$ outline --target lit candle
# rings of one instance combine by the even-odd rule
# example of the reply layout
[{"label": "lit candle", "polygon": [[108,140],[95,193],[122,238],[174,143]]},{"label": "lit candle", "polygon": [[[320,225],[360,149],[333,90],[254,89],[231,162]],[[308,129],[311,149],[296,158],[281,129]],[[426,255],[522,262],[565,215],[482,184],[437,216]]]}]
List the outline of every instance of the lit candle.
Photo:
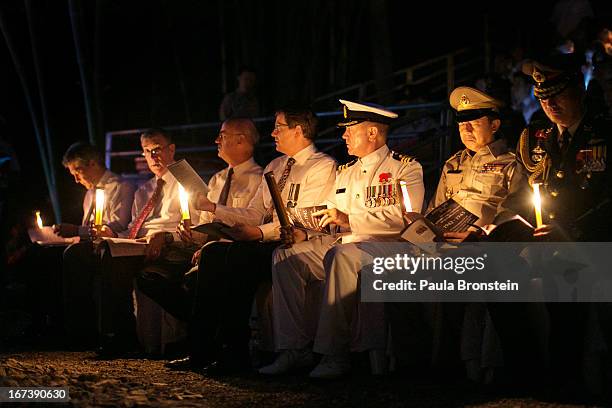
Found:
[{"label": "lit candle", "polygon": [[541,198],[539,186],[541,186],[537,183],[533,183],[533,192],[534,190],[533,198],[534,210],[535,208],[536,223],[537,227],[541,227],[543,223],[542,221],[541,202]]},{"label": "lit candle", "polygon": [[179,184],[179,198],[181,210],[182,218],[182,220],[189,220],[190,218],[189,205],[189,198],[188,194],[181,184]]},{"label": "lit candle", "polygon": [[103,213],[105,197],[104,193],[104,189],[95,189],[95,218],[94,225],[98,227],[102,225]]},{"label": "lit candle", "polygon": [[41,229],[43,228],[43,224],[42,219],[40,213],[40,211],[36,211],[36,222],[39,228]]},{"label": "lit candle", "polygon": [[400,189],[402,194],[405,212],[412,212],[412,208],[410,198],[407,189],[407,184],[404,180],[399,182],[400,186]]}]

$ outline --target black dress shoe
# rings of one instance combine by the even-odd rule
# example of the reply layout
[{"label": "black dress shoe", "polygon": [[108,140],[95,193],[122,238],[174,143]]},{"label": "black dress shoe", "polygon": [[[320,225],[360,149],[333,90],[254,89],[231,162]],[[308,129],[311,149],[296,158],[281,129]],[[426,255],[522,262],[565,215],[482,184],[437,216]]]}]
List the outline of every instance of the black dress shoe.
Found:
[{"label": "black dress shoe", "polygon": [[168,362],[165,365],[165,367],[173,370],[182,371],[187,371],[193,368],[191,359],[189,356],[180,359],[176,359]]}]

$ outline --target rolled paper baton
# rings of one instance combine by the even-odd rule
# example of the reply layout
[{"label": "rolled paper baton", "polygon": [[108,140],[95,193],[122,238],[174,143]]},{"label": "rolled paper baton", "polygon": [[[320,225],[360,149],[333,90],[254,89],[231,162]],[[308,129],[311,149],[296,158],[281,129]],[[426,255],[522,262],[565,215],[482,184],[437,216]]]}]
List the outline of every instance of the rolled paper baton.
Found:
[{"label": "rolled paper baton", "polygon": [[285,207],[282,200],[281,194],[279,190],[272,171],[270,171],[264,175],[267,184],[270,192],[277,216],[282,227],[289,227],[291,224]]}]

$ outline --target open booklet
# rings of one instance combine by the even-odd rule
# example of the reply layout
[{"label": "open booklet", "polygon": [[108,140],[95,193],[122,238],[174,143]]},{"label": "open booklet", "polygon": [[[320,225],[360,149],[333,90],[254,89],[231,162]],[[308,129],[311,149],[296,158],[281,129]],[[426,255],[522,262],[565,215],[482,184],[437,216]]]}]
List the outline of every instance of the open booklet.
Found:
[{"label": "open booklet", "polygon": [[414,243],[438,242],[444,240],[443,236],[444,232],[461,232],[467,230],[480,218],[466,209],[453,199],[449,199],[431,210],[424,215],[412,213],[412,222],[402,233],[402,238],[407,241]]},{"label": "open booklet", "polygon": [[208,236],[207,241],[213,241],[222,239],[233,240],[233,238],[226,231],[232,227],[228,225],[218,221],[203,224],[190,228],[194,231],[207,234]]},{"label": "open booklet", "polygon": [[324,234],[331,235],[331,229],[329,225],[323,228],[318,225],[320,219],[311,215],[316,212],[328,208],[324,205],[319,206],[315,206],[295,208],[287,208],[287,213],[294,226],[312,233]]},{"label": "open booklet", "polygon": [[79,241],[79,237],[64,238],[57,235],[53,230],[52,226],[45,226],[41,228],[36,227],[28,229],[28,234],[30,239],[32,243],[34,243],[45,246],[58,246],[69,245]]},{"label": "open booklet", "polygon": [[484,230],[490,241],[501,242],[526,242],[535,240],[533,234],[535,228],[527,221],[519,215],[514,215],[514,216],[495,225],[488,230]]},{"label": "open booklet", "polygon": [[104,237],[103,240],[107,242],[112,257],[142,256],[145,255],[145,251],[147,247],[147,242],[143,239],[137,239],[115,238],[110,238]]},{"label": "open booklet", "polygon": [[181,159],[167,166],[167,167],[170,172],[190,195],[200,192],[204,194],[207,194],[209,190],[207,185],[199,175],[185,159]]}]

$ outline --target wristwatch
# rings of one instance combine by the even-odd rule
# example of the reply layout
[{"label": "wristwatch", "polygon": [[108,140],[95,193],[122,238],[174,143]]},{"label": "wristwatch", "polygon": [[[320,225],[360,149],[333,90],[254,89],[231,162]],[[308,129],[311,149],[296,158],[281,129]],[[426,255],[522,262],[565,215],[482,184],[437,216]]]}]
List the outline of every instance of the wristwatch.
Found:
[{"label": "wristwatch", "polygon": [[166,245],[170,244],[174,242],[174,238],[173,234],[169,232],[165,232],[164,235],[164,241]]}]

